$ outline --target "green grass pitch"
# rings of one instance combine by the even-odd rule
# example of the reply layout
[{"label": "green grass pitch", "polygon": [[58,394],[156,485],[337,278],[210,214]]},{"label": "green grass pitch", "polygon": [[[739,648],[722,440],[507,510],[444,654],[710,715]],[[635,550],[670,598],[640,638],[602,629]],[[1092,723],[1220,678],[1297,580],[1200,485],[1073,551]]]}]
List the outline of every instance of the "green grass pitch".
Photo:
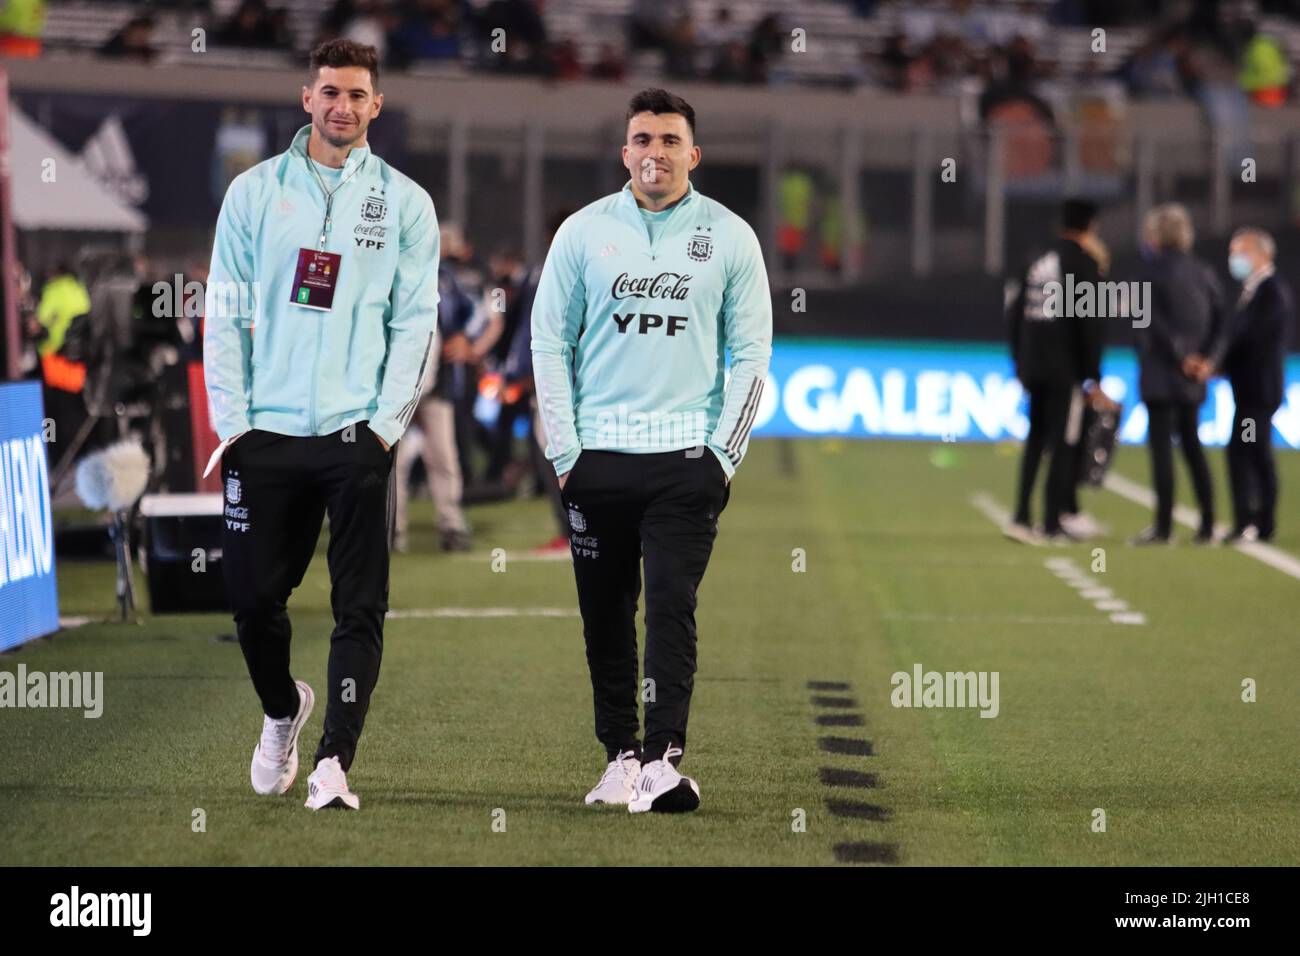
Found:
[{"label": "green grass pitch", "polygon": [[[701,782],[702,811],[679,818],[586,808],[581,800],[604,766],[591,730],[590,693],[577,616],[391,618],[381,676],[350,783],[363,800],[360,814],[304,810],[305,779],[324,711],[319,704],[303,736],[304,766],[290,795],[268,799],[251,793],[247,765],[262,719],[237,646],[212,639],[234,628],[224,615],[143,617],[141,625],[88,624],[0,658],[0,669],[104,671],[105,714],[95,721],[68,710],[0,710],[0,864],[489,864],[834,864],[837,843],[892,846],[899,864],[1251,865],[1300,863],[1295,831],[1300,775],[1300,581],[1234,550],[1181,545],[1161,550],[1127,548],[1123,541],[1149,521],[1144,509],[1108,491],[1085,491],[1085,507],[1111,526],[1111,535],[1087,546],[1033,549],[1007,542],[969,499],[982,491],[1008,506],[1017,458],[1015,446],[756,440],[737,480],[700,596],[699,665],[685,769]],[[577,614],[569,562],[518,560],[554,532],[541,500],[472,509],[476,553],[462,557],[435,553],[428,506],[414,508],[413,553],[393,557],[392,609],[555,608]],[[919,663],[927,670],[1000,672],[1000,715],[984,720],[974,710],[893,708],[890,675]],[[322,693],[330,619],[323,552],[292,601],[295,673]],[[1117,625],[1043,565],[1062,555],[1089,569],[1093,546],[1106,549],[1102,584],[1147,618],[1144,625]],[[58,569],[62,613],[104,618],[112,612],[112,567],[64,562]],[[809,681],[847,682],[863,727],[819,727]],[[1281,550],[1300,555],[1300,454],[1282,453]],[[878,787],[858,790],[823,785],[822,768],[874,773]],[[871,740],[873,756],[822,753],[823,735]],[[1148,485],[1146,450],[1123,447],[1116,470]],[[1222,451],[1213,452],[1221,519],[1229,516]],[[831,813],[834,800],[868,805],[865,818]],[[1257,702],[1241,701],[1243,678],[1257,681]],[[493,572],[491,549],[506,549],[506,571]],[[1105,810],[1106,832],[1093,832],[1094,809]],[[192,830],[195,809],[204,810],[206,832]],[[807,570],[791,570],[801,548]]]}]

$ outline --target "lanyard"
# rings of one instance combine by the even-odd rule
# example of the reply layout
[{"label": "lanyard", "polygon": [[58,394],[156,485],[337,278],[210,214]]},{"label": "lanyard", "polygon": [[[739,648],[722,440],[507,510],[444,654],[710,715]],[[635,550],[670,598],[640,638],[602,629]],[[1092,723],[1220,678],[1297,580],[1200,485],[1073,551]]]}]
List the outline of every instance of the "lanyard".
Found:
[{"label": "lanyard", "polygon": [[335,193],[364,167],[365,159],[354,170],[345,177],[331,190],[326,188],[324,181],[308,153],[304,147],[304,157],[309,168],[315,177],[326,199],[326,206],[325,215],[319,239],[319,250],[324,252],[327,235],[331,228],[332,220],[332,201]]}]

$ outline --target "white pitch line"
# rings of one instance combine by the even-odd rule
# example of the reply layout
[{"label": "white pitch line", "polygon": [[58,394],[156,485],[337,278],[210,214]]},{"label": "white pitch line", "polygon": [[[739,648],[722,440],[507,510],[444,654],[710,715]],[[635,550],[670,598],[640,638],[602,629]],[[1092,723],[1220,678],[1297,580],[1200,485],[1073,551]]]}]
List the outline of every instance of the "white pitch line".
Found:
[{"label": "white pitch line", "polygon": [[[1115,598],[1112,592],[1100,586],[1088,572],[1077,566],[1071,558],[1063,555],[1045,558],[1043,566],[1064,583],[1076,589],[1086,598],[1092,595],[1095,599],[1090,602],[1098,611],[1109,612],[1109,621],[1118,624],[1147,624],[1146,617],[1140,612],[1132,611],[1123,600]],[[988,492],[978,492],[971,495],[970,503],[998,527],[1005,527],[1009,515]],[[1038,623],[1058,623],[1047,619],[1041,619]]]},{"label": "white pitch line", "polygon": [[1076,568],[1069,573],[1053,570],[1053,573],[1065,583],[1072,587],[1080,590],[1090,588],[1096,583],[1087,573]]},{"label": "white pitch line", "polygon": [[1009,512],[1001,508],[993,497],[985,492],[978,492],[970,496],[970,503],[998,527],[1004,527],[1009,521]]},{"label": "white pitch line", "polygon": [[565,618],[579,616],[579,611],[572,609],[537,607],[488,607],[478,608],[449,607],[445,608],[419,608],[388,610],[386,617],[396,619],[440,618],[468,619],[530,617]]},{"label": "white pitch line", "polygon": [[[1234,545],[1234,549],[1276,569],[1300,581],[1300,559],[1265,542],[1247,542]],[[1136,504],[1149,508],[1155,508],[1155,496],[1151,490],[1121,475],[1112,472],[1104,479],[1104,487]],[[1190,528],[1199,528],[1199,517],[1196,511],[1186,505],[1177,505],[1172,515],[1178,523]],[[1216,525],[1216,533],[1223,533],[1228,530],[1225,525]]]},{"label": "white pitch line", "polygon": [[1115,612],[1110,614],[1110,620],[1114,623],[1136,625],[1142,625],[1146,623],[1146,618],[1144,614],[1140,612],[1135,612],[1128,611],[1124,612]]},{"label": "white pitch line", "polygon": [[1110,588],[1100,587],[1085,586],[1080,588],[1080,595],[1086,599],[1091,600],[1107,600],[1113,597],[1113,592]]},{"label": "white pitch line", "polygon": [[1070,616],[999,615],[979,614],[944,614],[889,612],[882,614],[882,619],[892,621],[935,623],[998,623],[1043,625],[1074,624],[1091,624],[1096,622],[1093,617],[1084,615]]},{"label": "white pitch line", "polygon": [[1043,565],[1063,582],[1077,589],[1080,596],[1088,600],[1096,610],[1107,613],[1112,624],[1142,625],[1147,623],[1145,615],[1130,608],[1126,601],[1114,596],[1113,591],[1087,579],[1088,575],[1067,557],[1046,558]]}]

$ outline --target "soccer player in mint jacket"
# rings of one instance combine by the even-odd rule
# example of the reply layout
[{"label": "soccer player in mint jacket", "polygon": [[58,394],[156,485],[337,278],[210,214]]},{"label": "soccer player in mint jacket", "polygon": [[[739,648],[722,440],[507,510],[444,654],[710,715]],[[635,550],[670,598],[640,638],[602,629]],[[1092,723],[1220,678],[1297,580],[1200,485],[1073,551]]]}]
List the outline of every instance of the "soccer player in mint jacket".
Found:
[{"label": "soccer player in mint jacket", "polygon": [[266,717],[251,765],[252,788],[259,794],[283,794],[292,786],[298,769],[298,736],[315,702],[311,687],[291,675],[288,597],[304,577],[327,513],[331,530],[328,551],[333,616],[324,729],[308,784],[308,808],[360,806],[346,782],[380,666],[389,569],[390,478],[396,444],[410,421],[435,341],[439,230],[428,193],[370,151],[365,134],[382,107],[375,48],[334,39],[315,49],[301,103],[312,118],[284,152],[246,171],[231,183],[219,215],[210,270],[204,337],[205,378],[221,455],[224,492],[223,570],[243,655]]},{"label": "soccer player in mint jacket", "polygon": [[[587,804],[627,804],[630,811],[690,812],[699,806],[699,787],[676,769],[684,751],[696,660],[695,604],[733,476],[743,458],[764,387],[771,351],[771,304],[760,246],[750,226],[723,206],[693,190],[688,177],[701,158],[694,141],[695,111],[683,100],[662,90],[645,90],[630,101],[622,158],[632,178],[622,191],[594,202],[567,219],[556,233],[542,273],[532,314],[532,347],[536,388],[552,460],[568,510],[571,548],[594,699],[596,735],[607,751],[607,771],[586,798]],[[645,680],[639,684],[635,621],[644,560],[646,599]],[[638,701],[644,701],[644,739],[639,740]],[[723,362],[731,355],[729,379]]]}]

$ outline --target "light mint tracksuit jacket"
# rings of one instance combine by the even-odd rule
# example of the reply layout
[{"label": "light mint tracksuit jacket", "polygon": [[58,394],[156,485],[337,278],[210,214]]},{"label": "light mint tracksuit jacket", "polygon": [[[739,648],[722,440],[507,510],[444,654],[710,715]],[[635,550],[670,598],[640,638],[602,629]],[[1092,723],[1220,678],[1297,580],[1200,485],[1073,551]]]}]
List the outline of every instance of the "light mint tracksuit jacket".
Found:
[{"label": "light mint tracksuit jacket", "polygon": [[351,149],[340,176],[326,186],[342,182],[334,196],[325,250],[342,256],[332,309],[325,313],[291,304],[299,248],[317,248],[326,209],[325,196],[305,157],[310,126],[300,129],[288,150],[238,175],[228,189],[218,219],[210,270],[205,314],[204,367],[214,427],[223,441],[251,427],[299,437],[328,434],[363,420],[391,446],[403,435],[418,402],[421,380],[436,343],[438,291],[439,230],[433,203],[426,191],[364,147]]}]

